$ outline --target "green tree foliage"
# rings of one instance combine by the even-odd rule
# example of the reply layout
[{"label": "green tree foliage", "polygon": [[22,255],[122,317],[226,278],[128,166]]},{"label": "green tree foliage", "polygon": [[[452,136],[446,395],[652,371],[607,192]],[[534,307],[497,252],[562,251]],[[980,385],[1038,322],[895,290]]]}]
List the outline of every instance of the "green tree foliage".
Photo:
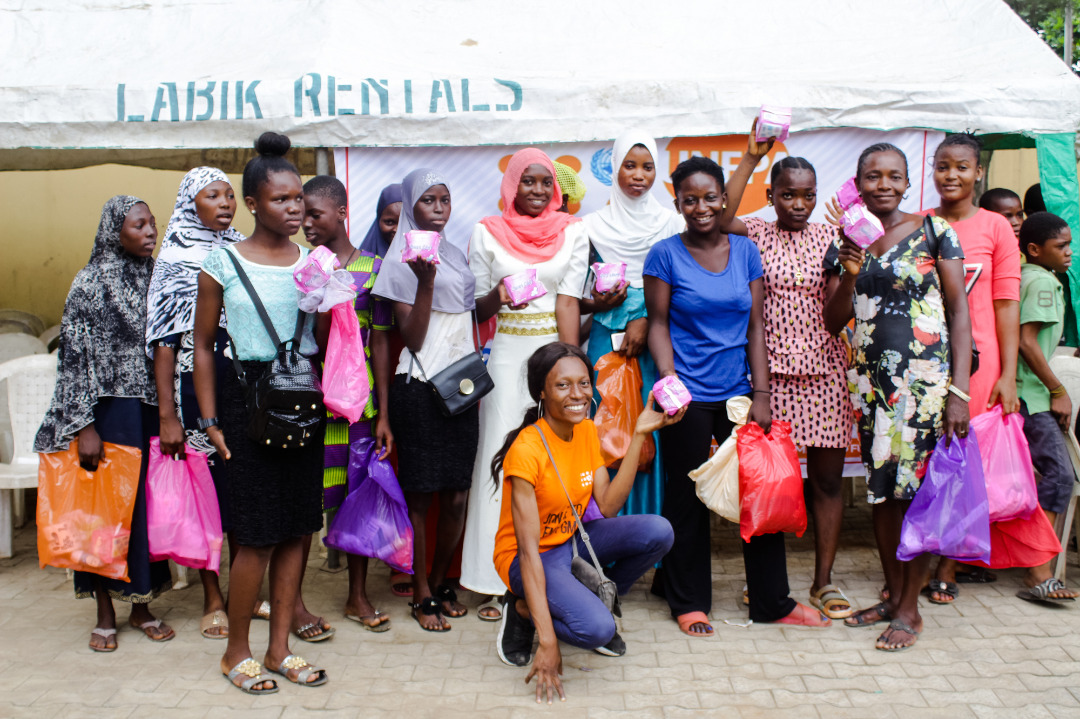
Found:
[{"label": "green tree foliage", "polygon": [[1064,9],[1067,3],[1073,3],[1073,35],[1071,39],[1073,46],[1073,72],[1080,72],[1080,0],[1004,0],[1008,5],[1050,46],[1059,57],[1063,57],[1064,41]]}]

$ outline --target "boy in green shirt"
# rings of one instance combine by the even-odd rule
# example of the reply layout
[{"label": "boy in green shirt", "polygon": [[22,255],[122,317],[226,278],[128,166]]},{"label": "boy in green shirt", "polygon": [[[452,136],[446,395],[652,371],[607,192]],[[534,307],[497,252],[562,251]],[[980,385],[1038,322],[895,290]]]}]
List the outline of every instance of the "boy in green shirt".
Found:
[{"label": "boy in green shirt", "polygon": [[[1071,403],[1065,388],[1050,368],[1049,361],[1062,336],[1065,306],[1062,287],[1054,273],[1067,271],[1071,263],[1071,232],[1066,222],[1052,213],[1038,212],[1029,216],[1020,229],[1020,247],[1028,262],[1021,267],[1019,360],[1017,371],[1017,387],[1032,463],[1042,476],[1038,486],[1039,503],[1052,526],[1059,514],[1067,509],[1075,480],[1064,433],[1068,431],[1072,415]],[[1018,594],[1021,598],[1040,601],[1073,601],[1077,594],[1051,575],[1049,563],[1029,569],[1024,583],[1029,587]]]}]

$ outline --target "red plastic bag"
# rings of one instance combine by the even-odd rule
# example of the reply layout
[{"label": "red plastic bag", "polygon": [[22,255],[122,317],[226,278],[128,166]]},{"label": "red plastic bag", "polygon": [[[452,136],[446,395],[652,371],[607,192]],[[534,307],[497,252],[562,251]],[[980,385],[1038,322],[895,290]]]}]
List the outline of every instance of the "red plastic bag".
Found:
[{"label": "red plastic bag", "polygon": [[223,537],[218,500],[206,455],[185,447],[185,460],[177,460],[161,453],[159,437],[153,437],[150,441],[147,483],[147,515],[150,561],[171,560],[183,566],[219,572]]},{"label": "red plastic bag", "polygon": [[[601,356],[595,366],[596,374],[596,387],[602,399],[594,418],[601,445],[601,454],[606,466],[616,470],[629,449],[638,418],[644,407],[642,396],[643,379],[637,358],[627,359],[624,354],[613,352]],[[645,439],[638,463],[638,470],[642,471],[649,466],[655,455],[655,447],[651,435]]]},{"label": "red plastic bag", "polygon": [[799,537],[806,531],[807,519],[800,463],[795,445],[790,437],[791,425],[784,421],[773,421],[768,435],[755,421],[736,429],[740,496],[740,534],[745,542],[754,536],[779,532],[795,532]]},{"label": "red plastic bag", "polygon": [[352,302],[342,302],[331,308],[331,322],[324,365],[322,383],[325,406],[336,416],[345,418],[352,424],[361,418],[370,393],[365,351],[362,341],[361,330]]},{"label": "red plastic bag", "polygon": [[92,573],[128,582],[127,557],[133,508],[135,503],[141,468],[141,449],[105,442],[103,456],[96,471],[88,472],[80,467],[76,440],[64,451],[40,455],[37,515],[39,563],[42,568],[47,565]]},{"label": "red plastic bag", "polygon": [[1023,418],[1018,412],[1003,416],[1000,404],[971,420],[970,427],[977,437],[987,489],[990,519],[991,523],[1019,519],[1027,519],[1039,508],[1037,493],[1028,443],[1023,432]]}]

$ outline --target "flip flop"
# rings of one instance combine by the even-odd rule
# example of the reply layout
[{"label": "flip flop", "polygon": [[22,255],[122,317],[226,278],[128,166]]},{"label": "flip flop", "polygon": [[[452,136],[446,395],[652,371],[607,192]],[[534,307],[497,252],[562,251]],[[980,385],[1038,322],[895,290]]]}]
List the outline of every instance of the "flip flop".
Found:
[{"label": "flip flop", "polygon": [[373,615],[364,615],[346,614],[345,618],[361,624],[366,630],[377,633],[381,633],[387,631],[391,628],[390,619],[387,615],[377,609]]},{"label": "flip flop", "polygon": [[[200,622],[200,633],[204,638],[216,640],[227,639],[229,625],[227,616],[225,612],[221,610],[217,610],[203,616]],[[224,630],[221,634],[211,634],[207,632],[209,630],[218,626]]]},{"label": "flip flop", "polygon": [[[324,627],[325,623],[323,617],[318,617],[315,621],[300,627],[293,632],[295,636],[305,642],[314,643],[325,641],[333,637],[336,630],[332,627]],[[319,633],[312,636],[305,636],[303,633],[315,628],[320,629]]]},{"label": "flip flop", "polygon": [[[866,610],[860,610],[854,613],[850,616],[844,619],[844,626],[855,628],[872,626],[882,622],[890,621],[891,617],[884,601],[873,606]],[[864,618],[869,613],[870,619]]]},{"label": "flip flop", "polygon": [[[811,593],[809,597],[809,604],[817,609],[830,619],[844,619],[855,613],[852,603],[840,589],[833,584],[823,585],[816,593]],[[835,609],[836,605],[846,605],[845,609]]]},{"label": "flip flop", "polygon": [[413,591],[412,582],[410,575],[402,573],[392,573],[390,578],[391,590],[394,595],[407,598],[412,596]]},{"label": "flip flop", "polygon": [[[900,631],[911,635],[917,639],[919,634],[911,627],[899,619],[893,619],[889,625],[889,630]],[[911,644],[895,647],[874,647],[880,651],[891,652],[899,652],[910,648],[915,645],[915,640]],[[885,637],[885,632],[877,640],[882,641]]]},{"label": "flip flop", "polygon": [[[284,659],[277,669],[269,670],[281,675],[289,681],[304,687],[316,687],[326,684],[328,680],[328,676],[325,670],[309,663],[299,655],[291,654]],[[288,675],[288,670],[300,670],[295,680]],[[319,676],[313,683],[306,680],[314,674]]]},{"label": "flip flop", "polygon": [[[233,686],[248,694],[259,695],[276,693],[279,689],[275,680],[262,674],[263,666],[250,657],[241,661],[229,671],[223,674]],[[252,688],[268,681],[274,685],[270,688]],[[239,684],[235,684],[234,679],[242,674],[248,677]]]},{"label": "flip flop", "polygon": [[[477,615],[480,620],[488,622],[496,622],[501,621],[503,609],[501,602],[502,598],[500,597],[491,596],[489,599],[482,603],[477,608]],[[485,614],[485,609],[495,609],[495,614]]]},{"label": "flip flop", "polygon": [[[681,631],[686,635],[697,638],[708,638],[715,635],[715,631],[710,621],[705,613],[700,611],[697,611],[679,615],[675,618]],[[704,632],[697,632],[691,631],[691,627],[696,624],[703,624],[707,626],[708,630]]]},{"label": "flip flop", "polygon": [[998,578],[996,574],[987,569],[982,567],[978,567],[971,571],[956,571],[955,578],[957,583],[973,584],[988,583],[996,582]]},{"label": "flip flop", "polygon": [[1033,587],[1020,589],[1016,594],[1017,597],[1030,602],[1047,604],[1055,606],[1062,603],[1076,601],[1075,597],[1054,597],[1050,596],[1052,592],[1066,589],[1065,585],[1055,577],[1051,577]]},{"label": "flip flop", "polygon": [[110,653],[117,650],[117,646],[115,643],[112,647],[108,647],[108,639],[112,637],[116,637],[117,631],[115,628],[102,628],[96,627],[92,630],[91,635],[102,637],[106,643],[106,647],[97,647],[89,643],[89,648],[93,651],[101,653]]},{"label": "flip flop", "polygon": [[[953,604],[958,597],[959,593],[959,586],[954,582],[946,582],[932,577],[927,585],[921,592],[932,604],[945,605]],[[932,598],[935,592],[944,595],[952,597],[952,599],[945,601]]]},{"label": "flip flop", "polygon": [[136,624],[134,620],[128,621],[131,627],[141,630],[151,641],[158,642],[163,642],[172,640],[175,636],[175,632],[170,626],[168,633],[156,639],[150,630],[155,629],[160,630],[164,623],[159,619],[153,619],[141,624]]}]

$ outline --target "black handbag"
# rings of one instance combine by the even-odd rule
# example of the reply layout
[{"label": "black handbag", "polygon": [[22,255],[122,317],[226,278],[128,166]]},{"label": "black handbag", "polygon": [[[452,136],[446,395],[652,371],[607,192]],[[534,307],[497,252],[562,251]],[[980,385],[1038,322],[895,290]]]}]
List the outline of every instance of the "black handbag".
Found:
[{"label": "black handbag", "polygon": [[[418,357],[410,349],[410,354],[420,370],[423,379],[432,385],[443,415],[448,417],[459,415],[475,405],[494,388],[494,383],[479,352],[472,352],[453,363],[432,377],[427,376]],[[477,329],[477,345],[480,339]],[[410,372],[406,381],[412,376]]]},{"label": "black handbag", "polygon": [[[932,220],[930,216],[926,215],[923,222],[924,226],[924,230],[931,253],[936,263],[938,257],[939,237],[934,229]],[[978,371],[979,365],[979,351],[976,346],[974,335],[971,339],[972,356],[969,376],[974,374]]]},{"label": "black handbag", "polygon": [[591,544],[588,534],[584,528],[581,518],[566,489],[543,432],[535,422],[533,426],[540,435],[553,468],[566,496],[576,521],[577,529],[590,556],[591,562],[578,555],[577,542],[572,539],[572,555],[571,572],[574,577],[599,598],[613,615],[621,617],[621,607],[616,584],[606,576]]},{"label": "black handbag", "polygon": [[307,315],[299,307],[294,335],[282,343],[268,314],[245,271],[231,252],[226,251],[266,330],[278,350],[266,371],[251,386],[234,351],[232,359],[239,380],[246,394],[249,417],[247,432],[249,438],[260,445],[286,449],[301,448],[318,439],[326,414],[321,385],[313,363],[299,352],[301,337]]}]

